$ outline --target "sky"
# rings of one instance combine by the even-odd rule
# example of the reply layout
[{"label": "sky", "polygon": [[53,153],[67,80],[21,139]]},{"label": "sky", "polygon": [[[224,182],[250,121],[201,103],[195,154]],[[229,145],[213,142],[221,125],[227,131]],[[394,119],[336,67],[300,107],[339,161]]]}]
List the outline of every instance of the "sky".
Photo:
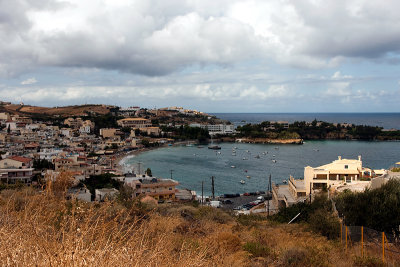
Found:
[{"label": "sky", "polygon": [[177,106],[209,112],[400,112],[400,0],[354,0],[251,0],[247,1],[225,0],[50,0],[0,0],[0,100],[33,105],[50,106],[89,104],[108,104],[122,106],[160,107]]}]

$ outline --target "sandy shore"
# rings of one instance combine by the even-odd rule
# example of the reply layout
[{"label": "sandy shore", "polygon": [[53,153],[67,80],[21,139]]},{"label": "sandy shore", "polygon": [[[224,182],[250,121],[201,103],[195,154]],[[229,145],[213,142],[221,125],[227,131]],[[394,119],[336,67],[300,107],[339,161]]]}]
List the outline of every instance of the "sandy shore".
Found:
[{"label": "sandy shore", "polygon": [[153,150],[161,148],[166,147],[166,145],[162,145],[162,146],[146,148],[143,148],[126,152],[119,153],[118,155],[114,155],[115,157],[115,161],[114,165],[117,171],[121,173],[122,175],[125,171],[123,165],[120,163],[127,157],[133,155],[139,155],[139,154],[144,152]]}]

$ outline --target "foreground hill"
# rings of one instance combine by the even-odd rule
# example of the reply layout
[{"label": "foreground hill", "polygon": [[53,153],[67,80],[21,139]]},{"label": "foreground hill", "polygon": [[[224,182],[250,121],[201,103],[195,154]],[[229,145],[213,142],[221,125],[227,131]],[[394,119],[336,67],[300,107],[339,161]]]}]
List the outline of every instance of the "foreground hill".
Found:
[{"label": "foreground hill", "polygon": [[109,113],[111,109],[115,106],[103,105],[81,105],[58,107],[42,107],[26,105],[10,104],[8,105],[2,105],[0,108],[0,112],[7,112],[13,114],[28,116],[35,115],[47,115],[52,116],[57,115],[62,117],[71,116],[84,116],[90,114],[96,114],[103,115]]},{"label": "foreground hill", "polygon": [[345,253],[339,241],[328,240],[324,237],[309,230],[306,225],[289,225],[270,222],[260,217],[248,216],[236,217],[217,209],[182,204],[154,206],[136,201],[127,201],[120,197],[118,201],[93,204],[76,201],[68,201],[49,192],[39,193],[29,188],[21,191],[3,190],[0,195],[0,264],[16,266],[191,266],[354,266],[369,266],[358,263],[353,251],[349,250]]}]

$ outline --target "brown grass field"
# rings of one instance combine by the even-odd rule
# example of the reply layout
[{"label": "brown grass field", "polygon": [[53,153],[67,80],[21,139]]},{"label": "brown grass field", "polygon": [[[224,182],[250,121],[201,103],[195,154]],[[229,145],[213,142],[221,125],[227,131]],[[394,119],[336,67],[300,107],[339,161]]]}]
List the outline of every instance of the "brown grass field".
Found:
[{"label": "brown grass field", "polygon": [[24,105],[10,104],[12,105],[8,105],[2,106],[2,112],[8,112],[12,114],[24,115],[35,114],[53,115],[68,116],[82,116],[86,115],[86,112],[93,112],[99,114],[106,114],[110,112],[106,105],[78,105],[74,106],[52,107],[40,107],[36,106]]},{"label": "brown grass field", "polygon": [[0,195],[0,266],[250,266],[375,266],[381,262],[374,258],[360,260],[357,246],[350,248],[346,252],[338,240],[333,241],[312,232],[304,225],[295,224],[291,225],[273,223],[256,216],[236,217],[218,209],[179,204],[153,206],[144,204],[136,200],[125,201],[119,200],[101,203],[86,203],[74,200],[65,200],[63,191],[69,183],[48,185],[46,190],[40,192],[31,188],[25,188],[19,191],[3,190]]}]

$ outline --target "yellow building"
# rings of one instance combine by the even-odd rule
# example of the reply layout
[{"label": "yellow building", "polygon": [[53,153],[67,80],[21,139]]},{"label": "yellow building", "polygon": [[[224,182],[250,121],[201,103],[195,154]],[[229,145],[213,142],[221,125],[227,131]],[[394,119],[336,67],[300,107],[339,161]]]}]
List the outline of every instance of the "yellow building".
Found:
[{"label": "yellow building", "polygon": [[149,119],[139,118],[126,118],[117,121],[118,125],[122,127],[128,127],[136,129],[138,129],[150,127],[152,126],[151,122]]},{"label": "yellow building", "polygon": [[132,174],[125,177],[125,183],[133,188],[136,196],[143,195],[150,196],[158,200],[175,200],[176,186],[180,184],[176,181],[171,179],[163,179],[152,177],[145,175],[136,175]]}]

